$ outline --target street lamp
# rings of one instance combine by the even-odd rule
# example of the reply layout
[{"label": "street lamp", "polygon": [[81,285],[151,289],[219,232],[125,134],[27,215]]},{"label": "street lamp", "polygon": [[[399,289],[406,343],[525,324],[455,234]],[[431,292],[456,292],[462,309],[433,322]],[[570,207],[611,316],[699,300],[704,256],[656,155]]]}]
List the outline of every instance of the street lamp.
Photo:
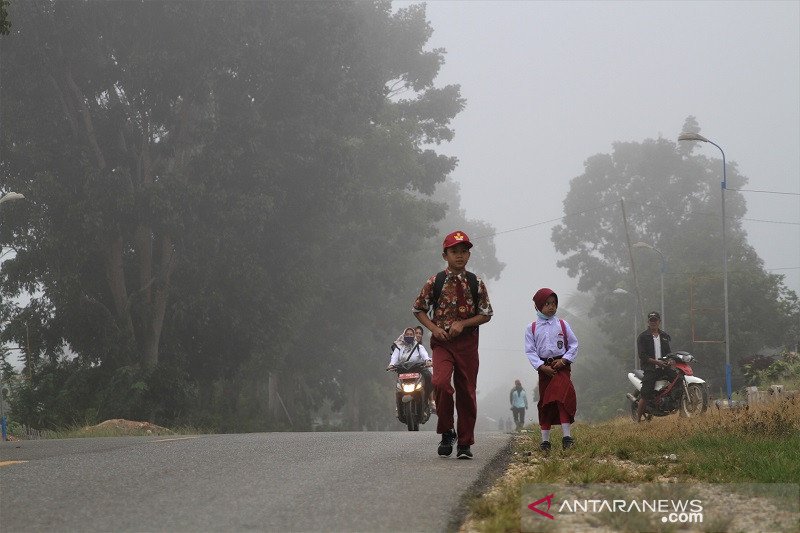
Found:
[{"label": "street lamp", "polygon": [[697,133],[683,132],[678,137],[678,141],[696,141],[705,142],[713,145],[719,149],[722,155],[723,163],[723,179],[721,183],[721,196],[722,238],[723,270],[724,310],[724,329],[726,390],[729,404],[730,405],[732,393],[731,378],[731,371],[729,349],[729,330],[728,307],[728,278],[727,255],[726,232],[725,203],[725,192],[727,188],[726,175],[726,165],[725,154],[723,150],[719,145]]},{"label": "street lamp", "polygon": [[664,306],[664,275],[666,271],[666,260],[664,254],[659,250],[650,244],[643,242],[638,242],[632,245],[633,248],[645,248],[650,249],[659,254],[661,262],[661,271],[660,276],[661,288],[661,322],[663,329],[666,329]]},{"label": "street lamp", "polygon": [[14,192],[10,192],[0,197],[0,204],[1,204],[7,201],[10,201],[22,199],[26,198],[22,194]]},{"label": "street lamp", "polygon": [[[638,330],[638,321],[637,316],[636,301],[634,300],[633,312],[634,320],[634,334],[633,338],[634,354],[634,369],[638,369],[638,346],[637,342]],[[621,288],[617,288],[612,291],[612,294],[621,295],[627,295],[634,297],[630,292],[626,290]]]}]

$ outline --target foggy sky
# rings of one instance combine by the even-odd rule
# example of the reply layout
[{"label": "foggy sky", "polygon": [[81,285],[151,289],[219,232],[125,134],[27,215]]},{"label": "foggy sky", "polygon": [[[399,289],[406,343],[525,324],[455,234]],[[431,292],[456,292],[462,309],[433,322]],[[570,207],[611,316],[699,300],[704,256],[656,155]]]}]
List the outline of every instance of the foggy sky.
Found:
[{"label": "foggy sky", "polygon": [[[597,153],[611,153],[613,142],[663,137],[675,141],[688,114],[697,117],[703,135],[717,143],[748,179],[747,188],[800,193],[800,2],[492,2],[435,0],[427,3],[427,17],[435,31],[428,47],[448,50],[437,84],[459,83],[468,106],[454,122],[455,141],[437,149],[461,160],[452,177],[461,185],[462,205],[468,217],[486,220],[500,232],[561,217],[570,179],[582,174],[584,160]],[[496,317],[481,329],[481,369],[478,388],[487,389],[521,376],[532,391],[533,373],[522,352],[523,327],[534,318],[531,296],[538,287],[549,286],[558,292],[563,303],[578,283],[555,265],[558,257],[549,238],[555,222],[495,236],[498,258],[507,264],[500,280],[487,282]],[[792,222],[796,225],[744,222],[749,240],[768,268],[786,275],[787,286],[800,293],[800,197],[743,193],[748,205],[747,218]],[[718,159],[719,151],[712,145],[697,143],[695,153]],[[579,356],[592,357],[591,346],[584,346]],[[416,2],[395,2],[396,7]],[[481,265],[469,265],[479,273]]]}]

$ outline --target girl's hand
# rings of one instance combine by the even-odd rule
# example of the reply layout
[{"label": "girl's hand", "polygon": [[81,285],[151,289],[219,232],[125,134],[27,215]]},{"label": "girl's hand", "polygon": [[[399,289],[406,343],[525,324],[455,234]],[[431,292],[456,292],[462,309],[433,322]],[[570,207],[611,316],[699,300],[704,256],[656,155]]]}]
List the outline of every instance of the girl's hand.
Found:
[{"label": "girl's hand", "polygon": [[541,365],[539,368],[540,372],[541,371],[545,374],[550,377],[552,377],[556,374],[556,370],[548,365]]}]

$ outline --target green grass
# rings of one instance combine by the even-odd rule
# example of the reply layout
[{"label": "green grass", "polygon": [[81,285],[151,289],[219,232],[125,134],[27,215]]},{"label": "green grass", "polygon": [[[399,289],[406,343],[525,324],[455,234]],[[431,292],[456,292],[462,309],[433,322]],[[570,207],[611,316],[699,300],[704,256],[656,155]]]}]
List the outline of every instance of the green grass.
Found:
[{"label": "green grass", "polygon": [[[593,425],[575,424],[572,433],[578,444],[568,451],[560,450],[560,435],[555,428],[552,435],[553,449],[547,457],[539,451],[539,436],[536,431],[518,436],[513,447],[514,455],[506,473],[491,490],[472,504],[469,527],[481,531],[517,531],[520,526],[520,499],[523,486],[536,483],[575,484],[665,482],[690,483],[800,483],[800,397],[796,396],[738,411],[712,410],[700,417],[685,419],[675,416],[640,424],[621,418]],[[725,523],[704,525],[724,531]],[[615,520],[612,515],[602,520]]]}]

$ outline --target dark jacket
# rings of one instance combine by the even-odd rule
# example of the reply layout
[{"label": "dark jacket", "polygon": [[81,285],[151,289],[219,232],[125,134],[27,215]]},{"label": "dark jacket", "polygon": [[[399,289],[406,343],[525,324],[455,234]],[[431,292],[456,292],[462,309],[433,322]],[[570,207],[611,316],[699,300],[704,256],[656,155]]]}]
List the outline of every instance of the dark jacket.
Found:
[{"label": "dark jacket", "polygon": [[[653,336],[648,328],[638,336],[637,341],[638,354],[642,370],[651,370],[655,369],[655,365],[647,360],[655,357],[655,348]],[[661,355],[663,356],[671,352],[670,345],[671,338],[668,333],[664,332],[663,330],[659,330],[661,347]]]}]

